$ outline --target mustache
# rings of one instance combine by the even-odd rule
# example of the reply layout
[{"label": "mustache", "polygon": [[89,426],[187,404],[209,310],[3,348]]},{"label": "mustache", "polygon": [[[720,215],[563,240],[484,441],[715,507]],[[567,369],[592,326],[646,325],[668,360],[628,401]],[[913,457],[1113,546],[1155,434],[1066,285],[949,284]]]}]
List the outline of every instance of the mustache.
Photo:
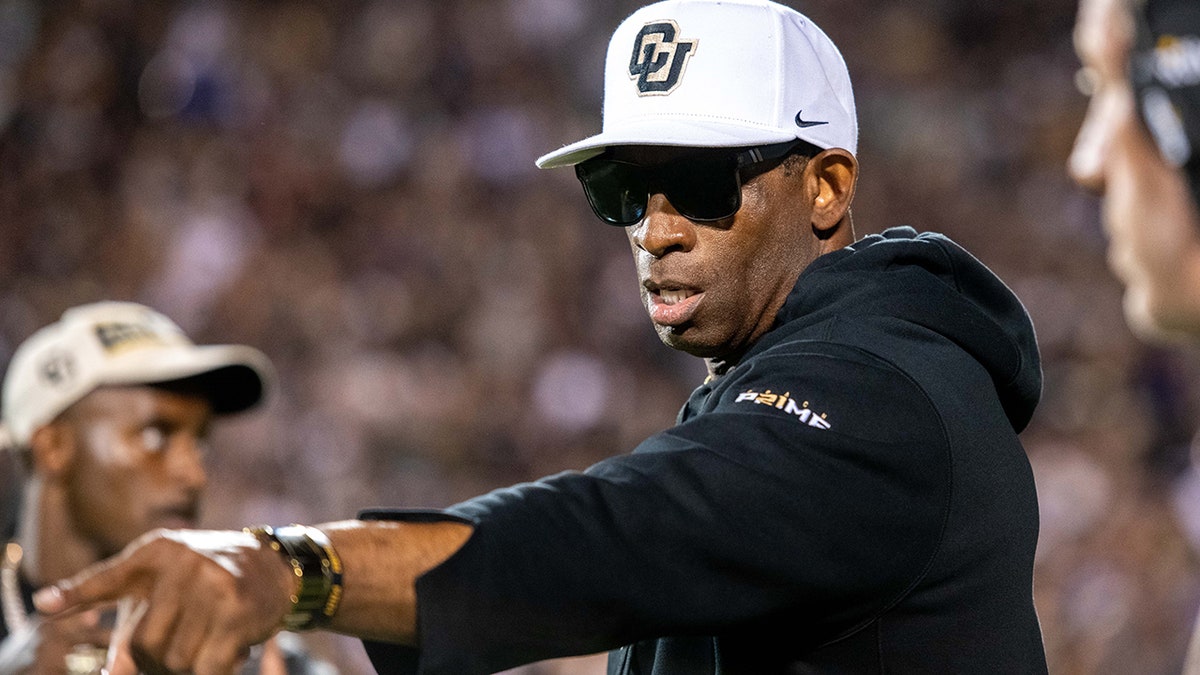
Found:
[{"label": "mustache", "polygon": [[154,516],[165,519],[178,518],[191,521],[195,521],[199,518],[200,512],[199,499],[192,498],[187,500],[161,506],[153,510]]}]

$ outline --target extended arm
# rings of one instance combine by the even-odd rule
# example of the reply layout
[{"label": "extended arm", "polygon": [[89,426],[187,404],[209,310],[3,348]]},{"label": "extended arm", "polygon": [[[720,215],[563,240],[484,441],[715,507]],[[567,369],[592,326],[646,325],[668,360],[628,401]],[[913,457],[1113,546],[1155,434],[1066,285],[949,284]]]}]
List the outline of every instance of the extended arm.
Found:
[{"label": "extended arm", "polygon": [[471,526],[457,522],[418,523],[404,522],[367,522],[354,520],[317,526],[329,536],[345,565],[345,592],[339,609],[329,626],[331,630],[369,639],[408,644],[416,644],[416,579],[457,551],[470,536]]},{"label": "extended arm", "polygon": [[[126,627],[135,661],[162,665],[173,670],[215,675],[232,672],[250,646],[268,639],[280,626],[289,609],[294,580],[291,570],[278,553],[264,546],[252,535],[241,532],[159,531],[142,538],[120,555],[35,597],[39,610],[50,615],[130,596],[149,601],[147,610],[134,627]],[[448,557],[470,536],[471,527],[457,522],[421,523],[376,523],[344,521],[317,526],[328,535],[344,564],[345,593],[329,629],[372,639],[412,643],[416,638],[416,578]]]},{"label": "extended arm", "polygon": [[[377,641],[417,646],[419,650],[389,647],[383,672],[483,673],[552,657],[595,652],[659,635],[712,634],[732,624],[772,623],[779,631],[781,611],[791,616],[785,630],[810,642],[831,639],[885,608],[910,586],[936,550],[948,497],[948,452],[936,416],[906,379],[843,348],[836,357],[828,352],[787,354],[769,368],[748,368],[745,378],[731,377],[715,408],[643,443],[634,454],[606,460],[589,469],[495,491],[448,509],[436,523],[400,511],[394,523],[354,521],[321,525],[344,563],[345,597],[329,628]],[[152,608],[138,629],[134,648],[175,669],[206,675],[226,672],[246,647],[271,635],[287,611],[291,580],[280,558],[247,533],[165,533],[123,555],[112,570],[95,572],[63,590],[69,604],[92,603],[126,595],[150,598]],[[209,626],[205,639],[163,636],[164,627]]]}]

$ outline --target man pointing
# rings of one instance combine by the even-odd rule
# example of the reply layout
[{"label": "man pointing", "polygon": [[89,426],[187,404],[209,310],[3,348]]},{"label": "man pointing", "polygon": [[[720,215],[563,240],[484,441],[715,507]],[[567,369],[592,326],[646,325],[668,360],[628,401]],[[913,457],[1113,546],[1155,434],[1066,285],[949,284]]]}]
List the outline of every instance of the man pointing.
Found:
[{"label": "man pointing", "polygon": [[377,511],[340,523],[228,532],[165,531],[146,538],[114,559],[38,596],[48,614],[130,595],[148,608],[129,632],[139,662],[205,675],[230,672],[247,648],[280,628],[324,628],[362,637],[380,673],[484,674],[543,659],[610,650],[609,673],[795,673],[800,672],[1045,673],[1046,665],[1031,589],[1038,520],[1032,473],[1017,435],[1027,425],[1041,392],[1040,360],[1031,324],[1018,299],[981,263],[943,236],[901,228],[856,240],[850,210],[858,176],[856,115],[848,71],[834,43],[803,14],[767,0],[668,0],[639,9],[615,29],[606,58],[603,132],[542,157],[541,167],[573,166],[596,217],[623,230],[634,258],[642,300],[663,343],[705,360],[709,374],[681,409],[676,426],[587,469],[513,486],[437,511]]}]

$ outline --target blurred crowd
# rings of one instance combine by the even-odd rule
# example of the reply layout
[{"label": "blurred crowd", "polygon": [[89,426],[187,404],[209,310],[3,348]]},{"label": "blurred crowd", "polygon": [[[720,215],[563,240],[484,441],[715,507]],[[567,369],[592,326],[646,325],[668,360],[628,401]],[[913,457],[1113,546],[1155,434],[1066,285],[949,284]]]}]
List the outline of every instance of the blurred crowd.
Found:
[{"label": "blurred crowd", "polygon": [[[704,375],[701,362],[660,345],[641,308],[626,237],[592,217],[571,170],[535,170],[536,156],[598,130],[603,54],[611,31],[637,0],[237,0],[193,2],[118,0],[0,0],[0,364],[30,334],[72,305],[106,298],[144,301],[174,318],[199,341],[251,343],[274,359],[281,383],[268,405],[216,429],[206,523],[215,527],[341,519],[368,505],[443,506],[502,485],[591,464],[671,424],[678,407]],[[812,17],[842,48],[854,80],[860,115],[862,175],[853,215],[860,236],[901,224],[948,233],[1001,275],[1027,304],[1038,331],[1046,375],[1043,404],[1024,438],[1037,478],[1042,522],[1034,588],[1052,673],[1177,673],[1200,600],[1200,482],[1190,447],[1200,420],[1200,363],[1191,347],[1146,347],[1129,334],[1120,311],[1120,288],[1106,269],[1097,200],[1072,186],[1063,167],[1087,101],[1074,89],[1073,0],[799,0],[789,3]],[[357,641],[315,636],[318,647],[350,673],[369,672]],[[597,673],[599,660],[587,659],[523,668],[524,673]],[[13,498],[12,463],[0,463],[0,506]]]}]

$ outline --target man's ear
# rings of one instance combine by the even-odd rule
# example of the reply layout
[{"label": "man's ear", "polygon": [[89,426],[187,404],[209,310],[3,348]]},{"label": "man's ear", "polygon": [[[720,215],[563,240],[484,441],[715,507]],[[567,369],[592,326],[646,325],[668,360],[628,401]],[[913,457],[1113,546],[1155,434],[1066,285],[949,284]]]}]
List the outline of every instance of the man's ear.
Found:
[{"label": "man's ear", "polygon": [[37,428],[31,437],[30,446],[33,471],[48,477],[58,477],[64,475],[70,467],[74,459],[76,444],[74,429],[61,421],[55,421]]},{"label": "man's ear", "polygon": [[858,164],[854,155],[842,148],[831,148],[823,151],[810,159],[807,168],[809,174],[815,182],[815,193],[813,197],[812,224],[815,232],[819,238],[824,239],[832,236],[847,217],[856,187],[858,175]]}]

